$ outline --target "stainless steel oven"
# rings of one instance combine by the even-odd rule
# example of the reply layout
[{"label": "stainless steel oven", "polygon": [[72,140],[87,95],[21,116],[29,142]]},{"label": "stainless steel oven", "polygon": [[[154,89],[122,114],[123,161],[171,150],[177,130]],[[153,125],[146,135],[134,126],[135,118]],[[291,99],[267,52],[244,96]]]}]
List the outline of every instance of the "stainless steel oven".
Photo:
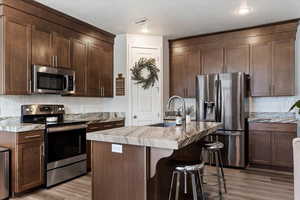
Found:
[{"label": "stainless steel oven", "polygon": [[33,76],[32,87],[33,93],[38,94],[58,94],[67,95],[74,94],[75,92],[75,71],[66,69],[51,67],[44,66],[34,65],[32,71],[32,78]]},{"label": "stainless steel oven", "polygon": [[86,141],[86,131],[87,125],[80,123],[71,123],[73,124],[53,125],[47,125],[46,130],[45,138],[46,172],[46,186],[49,187],[68,180],[81,175],[85,174],[87,172],[87,168]]},{"label": "stainless steel oven", "polygon": [[44,137],[45,149],[44,147],[45,161],[45,184],[47,188],[69,180],[85,174],[87,173],[86,137],[87,127],[86,122],[69,120],[64,119],[65,109],[63,105],[40,105],[22,105],[21,110],[21,123],[30,123],[45,124],[46,127]]}]

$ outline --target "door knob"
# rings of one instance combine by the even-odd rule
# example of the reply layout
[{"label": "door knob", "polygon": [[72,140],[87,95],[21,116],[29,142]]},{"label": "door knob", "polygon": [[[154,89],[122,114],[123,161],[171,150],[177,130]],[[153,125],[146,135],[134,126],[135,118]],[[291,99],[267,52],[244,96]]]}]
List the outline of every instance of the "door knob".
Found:
[{"label": "door knob", "polygon": [[135,115],[134,114],[133,119],[137,119],[137,116]]}]

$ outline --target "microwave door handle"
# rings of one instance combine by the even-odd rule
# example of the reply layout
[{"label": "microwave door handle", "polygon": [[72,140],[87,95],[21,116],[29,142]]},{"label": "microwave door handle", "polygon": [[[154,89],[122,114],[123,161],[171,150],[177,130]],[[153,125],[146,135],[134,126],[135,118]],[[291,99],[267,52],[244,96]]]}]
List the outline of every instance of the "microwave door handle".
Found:
[{"label": "microwave door handle", "polygon": [[68,91],[69,83],[69,78],[67,74],[65,77],[64,75],[66,83],[64,90],[65,91],[67,92]]}]

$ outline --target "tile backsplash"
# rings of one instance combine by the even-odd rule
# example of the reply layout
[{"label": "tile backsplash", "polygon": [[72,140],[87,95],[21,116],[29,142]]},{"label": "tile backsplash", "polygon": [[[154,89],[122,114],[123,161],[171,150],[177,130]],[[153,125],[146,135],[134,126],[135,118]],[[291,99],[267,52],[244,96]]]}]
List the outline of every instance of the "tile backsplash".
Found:
[{"label": "tile backsplash", "polygon": [[65,105],[66,113],[81,113],[102,112],[127,112],[126,107],[127,109],[127,99],[123,97],[107,98],[97,98],[75,97],[62,97],[58,95],[33,95],[31,96],[0,96],[0,117],[20,116],[21,105],[26,104],[61,104]]}]

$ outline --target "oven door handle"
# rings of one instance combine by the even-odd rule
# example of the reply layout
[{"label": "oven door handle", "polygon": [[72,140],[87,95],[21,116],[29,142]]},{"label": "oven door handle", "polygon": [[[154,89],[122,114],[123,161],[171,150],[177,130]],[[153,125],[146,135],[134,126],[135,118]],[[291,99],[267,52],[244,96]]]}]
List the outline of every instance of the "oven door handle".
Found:
[{"label": "oven door handle", "polygon": [[47,128],[47,133],[53,133],[67,131],[82,129],[86,129],[87,127],[87,125],[85,124],[81,124],[79,125],[70,125],[58,127],[51,127]]}]

